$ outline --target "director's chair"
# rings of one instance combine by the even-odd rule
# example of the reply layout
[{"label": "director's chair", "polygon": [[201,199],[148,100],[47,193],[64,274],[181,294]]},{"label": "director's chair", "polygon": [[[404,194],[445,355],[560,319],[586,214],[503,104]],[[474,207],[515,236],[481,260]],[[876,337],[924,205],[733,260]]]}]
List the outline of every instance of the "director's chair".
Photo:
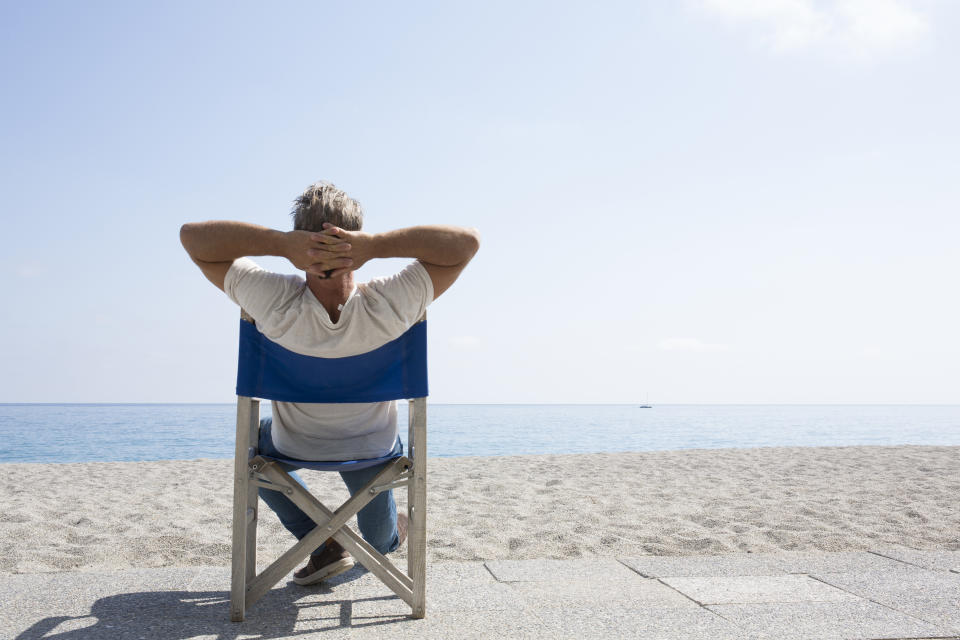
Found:
[{"label": "director's chair", "polygon": [[[426,503],[426,321],[425,316],[400,337],[368,353],[340,358],[318,358],[292,352],[264,337],[246,311],[241,311],[237,388],[238,397],[234,487],[231,595],[231,621],[243,621],[247,609],[299,564],[327,538],[332,538],[411,607],[413,618],[425,617]],[[259,399],[317,403],[372,402],[409,399],[408,455],[340,462],[308,462],[260,455],[257,450],[259,435]],[[407,573],[401,571],[345,524],[380,492],[406,486],[408,491]],[[282,492],[316,523],[316,527],[257,576],[256,569],[256,530],[258,518],[258,491],[258,487]],[[276,464],[287,463],[303,468],[327,471],[356,470],[390,462],[375,478],[338,508],[332,512]]]}]

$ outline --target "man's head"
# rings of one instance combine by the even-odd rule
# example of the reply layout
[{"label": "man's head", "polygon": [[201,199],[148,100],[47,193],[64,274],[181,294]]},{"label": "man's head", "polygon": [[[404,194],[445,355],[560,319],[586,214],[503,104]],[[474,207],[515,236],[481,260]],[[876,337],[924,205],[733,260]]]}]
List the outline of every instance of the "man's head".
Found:
[{"label": "man's head", "polygon": [[363,218],[363,210],[360,204],[330,182],[320,181],[310,186],[295,200],[292,215],[295,230],[318,232],[323,230],[323,223],[328,222],[347,231],[357,231],[362,228]]}]

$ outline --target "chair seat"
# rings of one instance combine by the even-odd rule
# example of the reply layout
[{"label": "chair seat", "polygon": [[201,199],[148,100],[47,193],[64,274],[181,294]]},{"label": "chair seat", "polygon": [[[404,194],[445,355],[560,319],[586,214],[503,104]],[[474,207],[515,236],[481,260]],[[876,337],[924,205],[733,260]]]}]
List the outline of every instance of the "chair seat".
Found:
[{"label": "chair seat", "polygon": [[265,460],[288,464],[297,467],[320,471],[335,471],[337,472],[359,470],[381,464],[388,461],[393,460],[403,456],[402,452],[396,453],[392,452],[389,455],[377,458],[348,461],[308,461],[279,457],[261,455],[259,456]]}]

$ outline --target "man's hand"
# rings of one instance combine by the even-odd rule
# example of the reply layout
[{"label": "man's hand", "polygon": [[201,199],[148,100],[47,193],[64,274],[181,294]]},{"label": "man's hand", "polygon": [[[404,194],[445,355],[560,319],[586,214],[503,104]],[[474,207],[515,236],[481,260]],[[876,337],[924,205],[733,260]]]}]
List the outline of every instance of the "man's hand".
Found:
[{"label": "man's hand", "polygon": [[[479,249],[479,235],[476,230],[452,226],[438,225],[411,227],[378,234],[370,234],[359,231],[347,231],[324,222],[322,232],[311,234],[311,240],[328,245],[339,243],[348,245],[350,249],[342,254],[352,260],[352,265],[335,270],[331,277],[357,269],[373,258],[409,257],[416,258],[423,266],[431,280],[435,299],[450,287]],[[321,255],[318,248],[311,251],[314,256]]]},{"label": "man's hand", "polygon": [[329,223],[323,223],[323,232],[310,234],[311,240],[320,244],[322,248],[313,249],[311,255],[317,257],[323,255],[323,251],[341,251],[337,255],[349,258],[351,262],[345,269],[337,269],[330,277],[335,277],[343,273],[358,269],[371,259],[377,257],[374,252],[374,235],[360,231],[348,231],[335,226]]},{"label": "man's hand", "polygon": [[346,240],[330,235],[319,234],[306,231],[292,231],[286,233],[283,241],[284,255],[296,268],[321,277],[333,278],[355,269],[355,260],[350,257],[351,245]]}]

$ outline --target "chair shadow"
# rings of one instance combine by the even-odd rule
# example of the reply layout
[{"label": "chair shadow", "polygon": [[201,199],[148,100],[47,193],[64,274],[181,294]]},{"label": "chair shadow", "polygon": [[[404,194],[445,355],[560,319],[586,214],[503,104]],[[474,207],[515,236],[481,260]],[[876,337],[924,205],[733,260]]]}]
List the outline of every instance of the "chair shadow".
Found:
[{"label": "chair shadow", "polygon": [[98,599],[92,606],[89,614],[82,616],[52,616],[39,620],[17,636],[15,640],[98,640],[130,637],[151,639],[184,640],[198,636],[212,636],[220,640],[231,640],[243,636],[259,635],[262,639],[293,637],[320,632],[400,623],[412,619],[406,616],[387,615],[353,621],[353,606],[356,602],[385,601],[396,599],[392,595],[372,598],[346,599],[317,599],[317,595],[333,595],[335,586],[362,576],[359,572],[329,586],[325,583],[308,589],[291,583],[282,588],[274,588],[248,609],[245,621],[236,624],[230,621],[229,591],[151,591],[117,594]]}]

